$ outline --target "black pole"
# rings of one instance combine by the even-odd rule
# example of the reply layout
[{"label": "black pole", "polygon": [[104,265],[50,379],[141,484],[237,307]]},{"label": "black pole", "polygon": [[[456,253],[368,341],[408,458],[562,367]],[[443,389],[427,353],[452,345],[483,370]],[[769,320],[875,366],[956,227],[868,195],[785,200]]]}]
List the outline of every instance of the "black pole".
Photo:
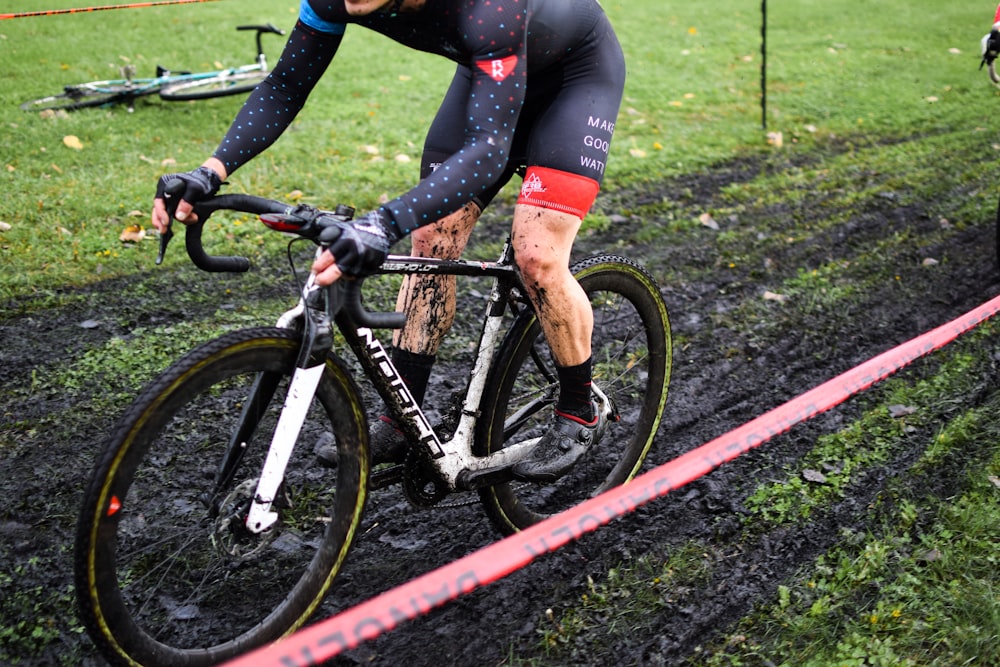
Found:
[{"label": "black pole", "polygon": [[767,62],[767,50],[766,46],[767,42],[766,38],[767,32],[767,0],[762,0],[762,20],[761,35],[762,39],[761,46],[762,63],[761,66],[761,121],[763,130],[767,130],[767,119],[766,115],[767,109],[767,78],[766,74]]}]

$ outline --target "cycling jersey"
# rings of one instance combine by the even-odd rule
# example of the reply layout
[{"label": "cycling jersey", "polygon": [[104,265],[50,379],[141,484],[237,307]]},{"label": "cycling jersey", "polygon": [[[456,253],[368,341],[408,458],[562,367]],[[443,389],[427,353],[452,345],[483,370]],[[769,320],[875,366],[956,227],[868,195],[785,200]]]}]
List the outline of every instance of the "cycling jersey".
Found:
[{"label": "cycling jersey", "polygon": [[348,24],[362,25],[410,47],[449,58],[458,64],[456,75],[425,141],[420,182],[411,190],[381,207],[402,235],[440,219],[473,200],[485,206],[518,168],[537,166],[583,176],[599,187],[623,90],[625,70],[621,48],[597,0],[429,0],[412,12],[379,11],[363,16],[348,15],[344,0],[302,0],[300,15],[279,60],[267,80],[251,94],[215,153],[230,173],[272,144],[292,121],[336,53]]}]

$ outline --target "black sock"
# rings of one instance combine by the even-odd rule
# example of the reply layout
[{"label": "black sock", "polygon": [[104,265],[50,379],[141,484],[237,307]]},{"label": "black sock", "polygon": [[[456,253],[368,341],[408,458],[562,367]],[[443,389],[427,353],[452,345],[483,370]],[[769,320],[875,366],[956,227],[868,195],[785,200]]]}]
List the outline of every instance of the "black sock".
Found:
[{"label": "black sock", "polygon": [[429,377],[436,359],[436,355],[420,354],[397,348],[393,348],[390,354],[393,364],[399,372],[418,405],[422,405],[429,382]]},{"label": "black sock", "polygon": [[591,394],[592,370],[592,361],[589,357],[588,360],[579,365],[567,367],[556,367],[557,374],[560,382],[560,394],[555,409],[562,414],[574,417],[586,423],[592,422],[596,416],[594,413]]}]

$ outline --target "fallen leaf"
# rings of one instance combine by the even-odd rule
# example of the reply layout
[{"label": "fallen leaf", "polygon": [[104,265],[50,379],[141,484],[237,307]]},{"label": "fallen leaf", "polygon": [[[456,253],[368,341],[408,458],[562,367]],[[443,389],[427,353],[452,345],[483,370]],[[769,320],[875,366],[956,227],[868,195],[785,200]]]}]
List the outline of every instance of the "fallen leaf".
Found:
[{"label": "fallen leaf", "polygon": [[145,236],[145,231],[141,225],[136,224],[128,226],[121,232],[119,239],[124,243],[139,243]]},{"label": "fallen leaf", "polygon": [[781,303],[783,303],[787,301],[789,297],[786,295],[776,293],[766,290],[763,294],[763,298],[766,300],[775,301]]},{"label": "fallen leaf", "polygon": [[711,214],[706,212],[700,215],[698,219],[699,219],[700,224],[709,228],[717,231],[720,227]]},{"label": "fallen leaf", "polygon": [[64,145],[70,148],[77,150],[83,150],[83,144],[77,136],[73,135],[66,135],[63,139]]},{"label": "fallen leaf", "polygon": [[287,198],[291,201],[299,201],[304,195],[303,191],[297,189],[292,191],[287,194]]},{"label": "fallen leaf", "polygon": [[1000,488],[1000,477],[991,475],[988,478],[991,483],[998,488]]},{"label": "fallen leaf", "polygon": [[767,132],[767,143],[777,148],[782,148],[783,144],[783,133],[779,131],[774,132]]},{"label": "fallen leaf", "polygon": [[934,548],[927,551],[923,554],[922,559],[927,562],[934,562],[938,560],[942,557],[942,553],[938,549]]},{"label": "fallen leaf", "polygon": [[395,161],[401,163],[407,163],[411,161],[410,155],[403,154],[399,154],[395,156]]},{"label": "fallen leaf", "polygon": [[92,329],[96,328],[100,326],[100,322],[93,320],[86,320],[78,324],[82,328],[88,329]]},{"label": "fallen leaf", "polygon": [[891,417],[898,418],[912,414],[916,412],[916,408],[909,406],[900,405],[891,405],[888,409]]},{"label": "fallen leaf", "polygon": [[12,227],[9,223],[1,221],[0,222],[0,232],[4,232],[9,231],[13,228]]},{"label": "fallen leaf", "polygon": [[173,158],[166,158],[161,161],[161,166],[168,167],[175,166],[178,162]]},{"label": "fallen leaf", "polygon": [[629,152],[632,157],[637,158],[642,158],[646,157],[646,152],[640,149],[636,148],[632,148]]},{"label": "fallen leaf", "polygon": [[932,266],[936,265],[940,262],[939,261],[933,258],[925,258],[922,262],[923,267],[924,266]]}]

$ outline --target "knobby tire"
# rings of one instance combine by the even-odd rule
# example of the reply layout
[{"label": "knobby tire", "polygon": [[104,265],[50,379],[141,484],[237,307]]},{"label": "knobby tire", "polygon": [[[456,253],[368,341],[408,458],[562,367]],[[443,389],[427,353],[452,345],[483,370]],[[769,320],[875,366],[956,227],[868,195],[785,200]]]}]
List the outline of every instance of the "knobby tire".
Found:
[{"label": "knobby tire", "polygon": [[[82,619],[96,644],[114,665],[193,666],[216,664],[282,637],[303,625],[328,592],[345,559],[362,514],[368,470],[367,422],[356,386],[340,360],[331,354],[273,508],[281,514],[277,524],[261,536],[249,533],[240,519],[251,499],[295,363],[301,335],[283,329],[257,328],[231,333],[195,349],[173,365],[142,392],[115,427],[96,464],[78,521],[75,558],[77,596]],[[258,375],[278,382],[252,433],[233,439],[234,427],[245,407],[250,387]],[[225,488],[215,489],[219,463],[230,439],[247,442],[238,468]],[[320,466],[314,457],[314,444],[333,433],[340,463],[334,471]]]},{"label": "knobby tire", "polygon": [[[590,299],[595,318],[592,342],[593,380],[615,403],[621,421],[609,423],[603,438],[563,477],[550,484],[504,483],[480,490],[480,498],[491,521],[504,535],[519,531],[636,476],[652,444],[664,410],[671,370],[672,346],[667,309],[655,281],[641,266],[625,258],[605,255],[583,260],[571,268]],[[511,443],[541,436],[550,425],[558,390],[555,366],[534,312],[524,311],[517,317],[504,338],[488,377],[483,400],[484,412],[477,425],[476,454],[485,455]]]},{"label": "knobby tire", "polygon": [[63,93],[30,100],[21,104],[20,109],[27,111],[63,110],[72,110],[116,104],[126,99],[128,94],[134,90],[121,86],[106,86],[100,91],[81,89],[68,89]]}]

